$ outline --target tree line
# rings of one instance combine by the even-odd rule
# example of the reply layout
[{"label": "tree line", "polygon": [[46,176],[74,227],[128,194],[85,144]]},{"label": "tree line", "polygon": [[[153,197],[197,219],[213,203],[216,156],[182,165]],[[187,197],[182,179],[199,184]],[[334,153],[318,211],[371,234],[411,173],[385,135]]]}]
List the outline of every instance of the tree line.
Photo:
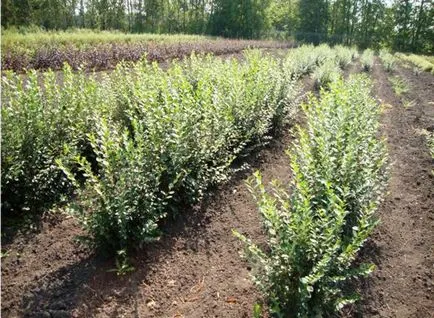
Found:
[{"label": "tree line", "polygon": [[314,43],[326,42],[369,47],[388,47],[401,51],[433,53],[434,39],[434,11],[433,0],[206,0],[2,0],[2,27],[35,25],[48,29],[65,29],[73,27],[107,30],[113,29],[129,32],[179,33],[207,34],[227,37],[246,38],[275,38],[282,39],[294,37],[298,40]]}]

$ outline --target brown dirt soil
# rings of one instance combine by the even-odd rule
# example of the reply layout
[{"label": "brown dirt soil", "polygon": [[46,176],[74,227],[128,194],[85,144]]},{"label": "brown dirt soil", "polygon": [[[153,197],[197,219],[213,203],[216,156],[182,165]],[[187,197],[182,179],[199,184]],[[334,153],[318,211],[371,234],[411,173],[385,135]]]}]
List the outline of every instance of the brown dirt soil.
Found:
[{"label": "brown dirt soil", "polygon": [[[365,256],[378,266],[372,277],[365,281],[363,301],[356,316],[367,317],[394,317],[399,318],[410,317],[421,318],[434,316],[433,277],[434,255],[433,251],[434,243],[434,190],[433,161],[429,154],[423,129],[434,129],[434,77],[428,73],[422,73],[417,77],[409,69],[399,68],[394,72],[408,82],[410,89],[408,93],[401,97],[396,96],[388,79],[391,75],[385,72],[377,59],[373,72],[375,94],[381,102],[385,104],[385,111],[382,117],[382,131],[387,140],[391,166],[388,193],[379,211],[380,223],[366,249]],[[409,101],[413,101],[412,106],[406,107]]]}]

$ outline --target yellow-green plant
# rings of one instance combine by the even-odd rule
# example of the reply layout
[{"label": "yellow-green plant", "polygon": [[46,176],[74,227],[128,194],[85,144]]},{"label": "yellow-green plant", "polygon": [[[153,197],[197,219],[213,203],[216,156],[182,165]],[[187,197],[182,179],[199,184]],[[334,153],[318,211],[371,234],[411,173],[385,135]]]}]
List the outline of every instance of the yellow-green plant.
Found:
[{"label": "yellow-green plant", "polygon": [[391,82],[393,89],[396,94],[396,95],[400,96],[407,93],[409,91],[409,87],[407,82],[402,78],[400,76],[396,75],[397,76],[389,77],[389,81]]},{"label": "yellow-green plant", "polygon": [[382,62],[384,67],[387,72],[392,72],[394,69],[396,64],[396,60],[395,56],[390,53],[387,49],[383,49],[381,50],[380,51],[379,56]]},{"label": "yellow-green plant", "polygon": [[354,53],[353,49],[339,45],[338,45],[334,47],[334,51],[336,52],[336,60],[341,69],[345,69],[351,62],[353,59]]},{"label": "yellow-green plant", "polygon": [[34,50],[41,47],[52,47],[73,45],[79,47],[84,47],[104,43],[127,43],[150,42],[163,42],[167,43],[180,42],[187,42],[214,39],[214,37],[203,36],[199,35],[176,34],[176,35],[163,34],[137,33],[138,34],[125,33],[117,31],[102,31],[86,29],[72,29],[65,31],[57,31],[33,30],[21,32],[15,29],[2,30],[2,42],[1,44],[2,50],[6,50],[18,47],[24,50]]},{"label": "yellow-green plant", "polygon": [[304,45],[300,47],[289,51],[288,55],[284,58],[283,65],[284,69],[288,71],[293,74],[304,75],[309,74],[315,70],[317,66],[323,64],[326,60],[331,59],[335,57],[334,51],[330,49],[329,45],[323,45],[315,47],[312,45]]},{"label": "yellow-green plant", "polygon": [[426,57],[414,54],[407,55],[402,53],[396,53],[395,55],[400,59],[404,61],[409,62],[415,65],[420,69],[427,72],[433,72],[434,68],[434,64],[428,59]]},{"label": "yellow-green plant", "polygon": [[428,145],[432,159],[434,159],[434,133],[429,133],[427,138],[428,142]]},{"label": "yellow-green plant", "polygon": [[372,69],[374,62],[374,51],[370,49],[366,49],[361,56],[360,61],[364,70],[366,71],[370,71]]},{"label": "yellow-green plant", "polygon": [[330,83],[338,80],[341,76],[341,69],[337,63],[337,62],[331,59],[326,61],[315,69],[312,74],[312,78],[315,80],[315,84],[318,88],[321,87],[327,87]]},{"label": "yellow-green plant", "polygon": [[370,95],[371,85],[366,76],[351,77],[346,83],[342,80],[331,83],[329,91],[322,91],[320,100],[313,98],[303,107],[307,120],[305,128],[298,126],[298,140],[289,154],[293,178],[289,185],[283,185],[274,180],[269,188],[264,185],[260,173],[256,173],[249,186],[256,199],[268,237],[268,247],[264,250],[239,233],[234,233],[246,243],[246,255],[254,263],[254,280],[268,298],[270,311],[280,317],[315,317],[328,316],[357,299],[357,295],[349,295],[344,292],[344,285],[354,277],[370,274],[374,266],[368,264],[354,265],[358,252],[377,223],[374,214],[379,204],[385,185],[386,146],[377,138],[380,108]]},{"label": "yellow-green plant", "polygon": [[355,59],[359,58],[359,52],[356,46],[352,46],[350,49],[352,53],[352,60],[357,60]]}]

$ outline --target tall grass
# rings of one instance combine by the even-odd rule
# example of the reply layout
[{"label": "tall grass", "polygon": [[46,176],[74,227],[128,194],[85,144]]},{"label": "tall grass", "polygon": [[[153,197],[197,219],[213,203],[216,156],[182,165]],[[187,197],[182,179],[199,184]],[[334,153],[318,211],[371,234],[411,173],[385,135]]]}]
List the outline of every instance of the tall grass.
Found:
[{"label": "tall grass", "polygon": [[349,295],[344,292],[344,287],[352,278],[371,273],[373,265],[356,265],[355,260],[360,249],[377,223],[375,212],[379,204],[385,185],[386,146],[377,138],[379,123],[379,107],[370,95],[371,83],[365,76],[355,76],[346,81],[340,80],[331,83],[329,91],[322,91],[320,100],[312,97],[303,108],[307,118],[306,128],[298,127],[298,140],[289,154],[293,180],[288,186],[276,180],[269,186],[264,186],[260,172],[256,173],[249,185],[258,205],[268,236],[268,247],[262,248],[236,232],[234,233],[246,243],[246,254],[254,266],[254,280],[268,298],[270,311],[278,317],[313,317],[330,316],[344,306],[357,300],[357,295]]}]

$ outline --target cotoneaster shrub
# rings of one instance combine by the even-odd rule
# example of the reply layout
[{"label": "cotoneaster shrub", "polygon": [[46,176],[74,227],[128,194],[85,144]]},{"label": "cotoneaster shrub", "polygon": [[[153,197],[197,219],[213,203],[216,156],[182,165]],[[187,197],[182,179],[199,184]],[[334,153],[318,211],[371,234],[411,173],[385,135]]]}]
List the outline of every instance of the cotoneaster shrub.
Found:
[{"label": "cotoneaster shrub", "polygon": [[73,73],[69,66],[64,66],[62,73],[62,85],[57,84],[58,78],[54,72],[39,74],[35,71],[30,72],[26,79],[9,71],[2,79],[2,134],[1,139],[2,143],[1,156],[2,172],[1,176],[2,186],[2,210],[5,215],[18,213],[28,210],[32,213],[57,201],[60,195],[66,193],[71,186],[55,163],[55,159],[63,155],[64,144],[76,149],[82,153],[86,153],[88,146],[85,141],[85,135],[93,130],[95,118],[110,104],[109,95],[104,93],[104,87],[83,72]]},{"label": "cotoneaster shrub", "polygon": [[[257,143],[276,125],[283,124],[290,114],[298,93],[296,79],[283,71],[278,61],[257,51],[246,52],[244,61],[216,59],[210,56],[193,56],[187,61],[180,63],[176,62],[166,71],[145,61],[134,65],[120,65],[108,85],[114,98],[112,113],[98,124],[96,132],[88,136],[97,164],[96,172],[92,170],[91,162],[79,155],[69,162],[58,161],[59,165],[77,187],[77,196],[71,207],[82,223],[99,245],[107,247],[111,250],[126,250],[140,245],[158,234],[158,221],[168,213],[177,212],[180,206],[196,202],[210,185],[225,181],[231,172],[230,166],[248,144]],[[78,165],[86,179],[82,188],[71,169]]]},{"label": "cotoneaster shrub", "polygon": [[254,280],[268,299],[270,311],[278,317],[320,317],[329,316],[338,311],[344,306],[357,300],[357,295],[349,295],[344,292],[345,285],[355,277],[368,274],[374,269],[370,264],[355,265],[356,255],[378,222],[374,215],[384,191],[386,179],[386,148],[384,143],[378,139],[379,107],[370,94],[371,84],[366,77],[356,76],[345,82],[341,80],[331,83],[329,91],[322,91],[320,100],[313,98],[303,107],[307,118],[306,128],[298,127],[298,140],[288,153],[293,177],[290,184],[285,185],[276,180],[268,186],[264,185],[259,171],[248,185],[254,195],[264,222],[264,227],[268,235],[268,247],[261,248],[239,233],[234,233],[246,243],[246,255],[253,264]]},{"label": "cotoneaster shrub", "polygon": [[371,71],[374,61],[374,51],[370,49],[366,49],[363,53],[360,58],[360,61],[362,65],[364,71]]},{"label": "cotoneaster shrub", "polygon": [[384,49],[380,50],[379,56],[382,62],[384,67],[387,72],[392,72],[395,68],[396,63],[396,59],[388,50]]}]

